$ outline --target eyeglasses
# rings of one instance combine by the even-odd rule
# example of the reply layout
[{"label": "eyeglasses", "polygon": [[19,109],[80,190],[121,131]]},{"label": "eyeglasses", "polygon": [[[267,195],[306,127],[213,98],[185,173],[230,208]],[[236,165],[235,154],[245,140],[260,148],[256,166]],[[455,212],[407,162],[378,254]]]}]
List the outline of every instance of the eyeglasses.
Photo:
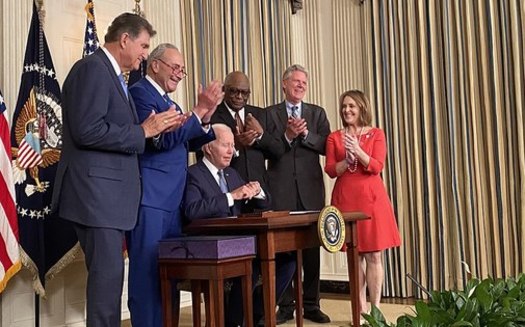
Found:
[{"label": "eyeglasses", "polygon": [[244,97],[248,97],[251,93],[250,89],[240,89],[228,87],[227,90],[228,92],[235,96],[235,95],[239,94]]},{"label": "eyeglasses", "polygon": [[187,75],[187,74],[184,68],[179,65],[175,64],[176,65],[170,65],[160,58],[158,58],[156,59],[165,65],[172,70],[172,73],[177,75],[181,73],[182,73],[184,79]]}]

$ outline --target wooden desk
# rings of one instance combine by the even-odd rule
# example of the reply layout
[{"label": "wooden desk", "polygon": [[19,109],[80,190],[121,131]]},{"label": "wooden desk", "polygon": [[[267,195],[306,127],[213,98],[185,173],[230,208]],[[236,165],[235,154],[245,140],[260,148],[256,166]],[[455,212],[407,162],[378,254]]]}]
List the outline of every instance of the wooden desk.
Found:
[{"label": "wooden desk", "polygon": [[[275,310],[275,254],[280,252],[297,251],[297,266],[302,267],[302,249],[320,247],[320,241],[318,237],[317,224],[319,213],[295,214],[290,214],[284,212],[268,217],[219,218],[198,220],[191,223],[184,230],[190,234],[213,235],[222,234],[233,235],[237,234],[248,235],[256,235],[258,252],[261,261],[265,314],[265,326],[275,327],[276,323]],[[369,219],[366,215],[360,212],[342,213],[346,224],[346,235],[348,270],[350,285],[353,322],[353,326],[360,326],[359,290],[359,280],[358,276],[359,262],[357,247],[357,231],[356,224],[358,220]],[[301,274],[299,269],[295,274],[296,296],[296,326],[303,327],[302,306],[302,289]]]}]

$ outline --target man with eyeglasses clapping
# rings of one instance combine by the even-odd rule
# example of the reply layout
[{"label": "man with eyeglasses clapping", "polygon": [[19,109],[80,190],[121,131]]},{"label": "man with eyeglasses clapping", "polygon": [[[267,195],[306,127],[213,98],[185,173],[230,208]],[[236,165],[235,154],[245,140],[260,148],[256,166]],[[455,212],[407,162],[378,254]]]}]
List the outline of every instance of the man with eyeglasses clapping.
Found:
[{"label": "man with eyeglasses clapping", "polygon": [[200,90],[196,104],[192,111],[184,113],[180,107],[167,95],[176,90],[177,86],[187,76],[182,53],[172,44],[164,43],[155,48],[148,57],[147,75],[131,87],[129,91],[135,103],[139,119],[143,120],[155,113],[163,112],[171,108],[185,115],[186,119],[183,126],[171,132],[157,135],[147,145],[145,153],[140,157],[140,168],[142,179],[142,195],[136,227],[126,235],[128,248],[129,263],[128,304],[131,315],[132,326],[162,327],[162,323],[160,286],[158,266],[158,240],[165,238],[179,236],[181,232],[181,218],[180,207],[186,182],[186,173],[188,162],[188,151],[192,151],[215,138],[209,123],[217,105],[223,99],[222,83],[213,80],[205,90]]}]

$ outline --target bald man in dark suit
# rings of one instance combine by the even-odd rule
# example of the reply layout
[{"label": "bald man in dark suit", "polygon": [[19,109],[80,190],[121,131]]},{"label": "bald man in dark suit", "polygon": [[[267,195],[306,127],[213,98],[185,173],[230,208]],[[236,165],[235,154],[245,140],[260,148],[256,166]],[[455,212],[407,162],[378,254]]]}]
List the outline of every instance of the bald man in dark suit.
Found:
[{"label": "bald man in dark suit", "polygon": [[224,100],[217,108],[211,119],[211,123],[221,123],[229,126],[235,138],[236,153],[232,159],[231,166],[240,174],[243,179],[258,181],[263,187],[267,187],[268,181],[266,171],[265,160],[269,157],[276,154],[274,151],[279,147],[279,140],[275,138],[269,133],[265,133],[266,127],[266,111],[261,108],[247,104],[251,93],[250,81],[244,72],[235,71],[228,74],[224,81],[224,89],[225,95]]}]

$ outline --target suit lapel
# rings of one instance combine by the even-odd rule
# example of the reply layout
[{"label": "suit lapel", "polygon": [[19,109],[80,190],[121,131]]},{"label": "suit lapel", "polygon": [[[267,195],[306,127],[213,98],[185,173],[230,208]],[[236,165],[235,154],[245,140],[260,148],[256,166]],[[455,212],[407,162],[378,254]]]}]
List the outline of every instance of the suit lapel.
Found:
[{"label": "suit lapel", "polygon": [[128,98],[125,94],[119,79],[115,72],[115,71],[111,62],[107,56],[102,49],[98,49],[95,53],[105,64],[110,73],[110,75],[113,81],[114,85],[117,89],[124,101],[128,102]]},{"label": "suit lapel", "polygon": [[98,56],[106,66],[113,81],[115,87],[120,94],[124,102],[128,103],[128,107],[131,111],[134,118],[135,122],[138,122],[138,117],[136,112],[134,103],[129,92],[126,96],[124,89],[123,89],[119,79],[115,72],[114,68],[109,59],[102,49],[99,48],[94,54]]},{"label": "suit lapel", "polygon": [[132,111],[133,116],[135,121],[135,123],[139,123],[139,120],[136,108],[133,100],[131,96],[130,95],[129,101]]},{"label": "suit lapel", "polygon": [[234,131],[236,127],[236,123],[223,101],[217,110],[217,114],[218,120],[223,122],[229,126]]},{"label": "suit lapel", "polygon": [[197,164],[200,169],[204,179],[205,179],[211,189],[215,190],[214,194],[221,193],[222,193],[221,189],[216,181],[215,176],[213,176],[202,160],[199,160]]},{"label": "suit lapel", "polygon": [[285,102],[283,102],[277,107],[278,109],[276,112],[277,115],[279,120],[279,122],[280,120],[282,127],[283,125],[285,130],[288,123],[288,115]]},{"label": "suit lapel", "polygon": [[310,126],[313,122],[314,119],[313,112],[311,109],[311,107],[307,104],[303,102],[302,105],[302,118],[307,122],[308,128],[309,129],[313,126]]},{"label": "suit lapel", "polygon": [[160,108],[159,112],[161,112],[166,111],[169,107],[170,106],[167,102],[157,90],[149,80],[145,78],[144,78],[138,82],[142,84],[146,90],[150,93],[151,96],[155,101],[157,105],[157,108]]}]

